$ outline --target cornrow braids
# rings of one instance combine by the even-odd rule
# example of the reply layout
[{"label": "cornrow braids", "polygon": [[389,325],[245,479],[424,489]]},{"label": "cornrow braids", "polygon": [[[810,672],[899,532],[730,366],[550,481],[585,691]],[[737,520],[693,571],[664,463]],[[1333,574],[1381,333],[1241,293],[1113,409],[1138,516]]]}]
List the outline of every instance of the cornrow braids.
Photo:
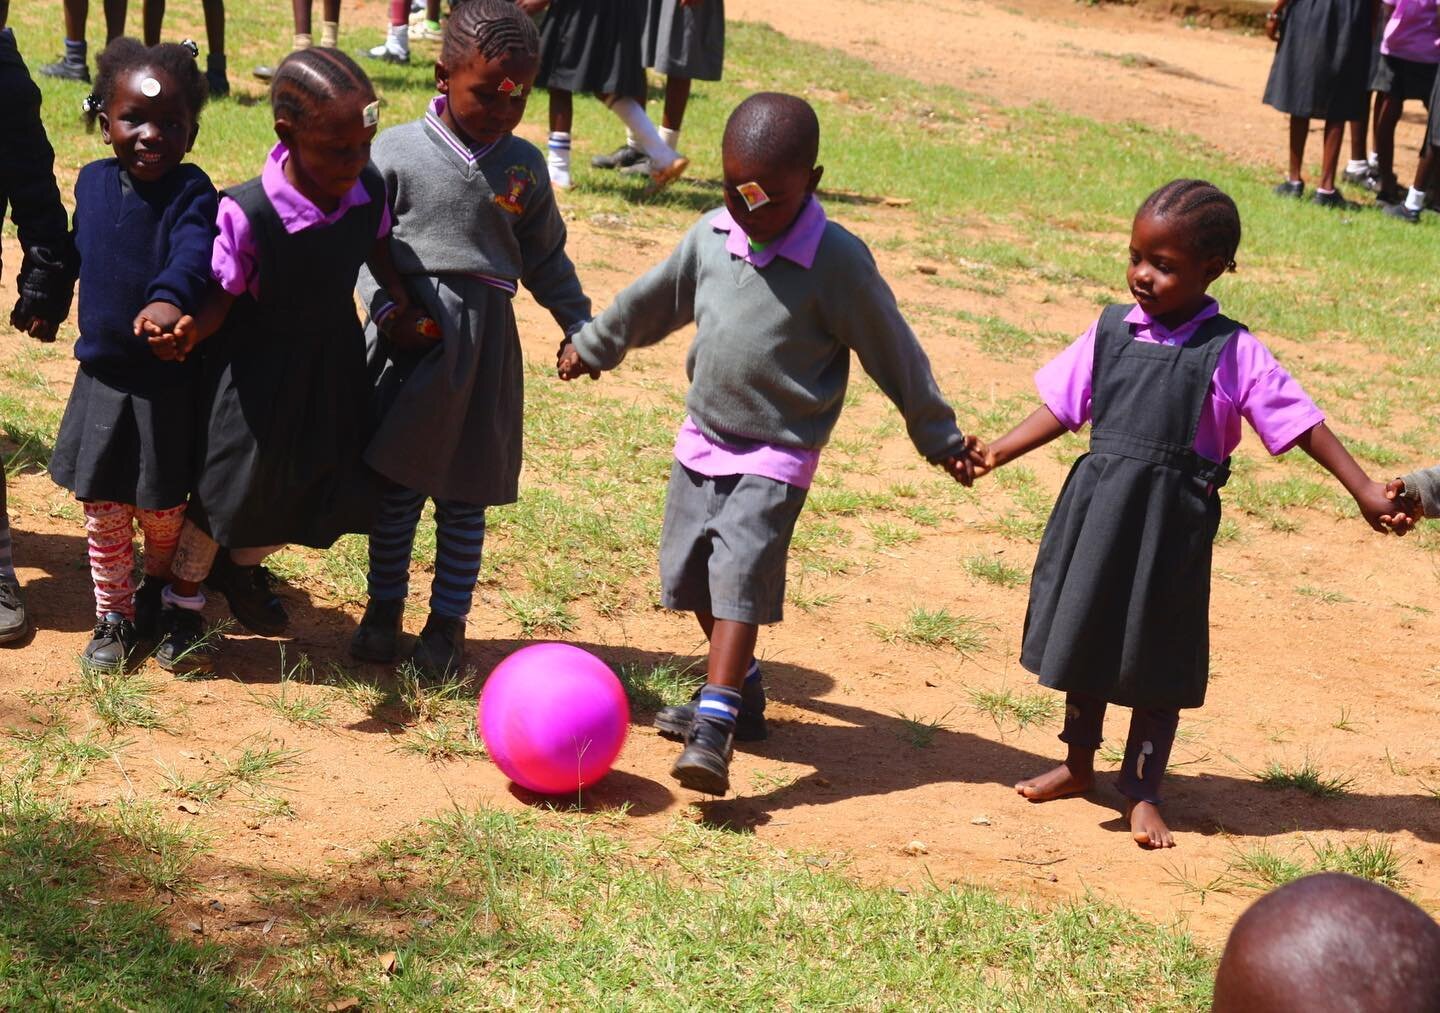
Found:
[{"label": "cornrow braids", "polygon": [[1161,187],[1148,196],[1137,212],[1137,217],[1142,214],[1186,220],[1186,240],[1196,252],[1204,257],[1219,256],[1231,272],[1236,269],[1235,259],[1242,233],[1238,208],[1229,196],[1209,182],[1196,179],[1176,179]]},{"label": "cornrow braids", "polygon": [[459,0],[453,5],[444,35],[441,59],[448,67],[455,67],[476,55],[488,60],[495,60],[515,52],[536,59],[539,54],[539,37],[534,21],[511,0]]},{"label": "cornrow braids", "polygon": [[329,103],[347,95],[357,95],[374,99],[375,93],[371,81],[357,63],[342,51],[333,48],[311,47],[293,52],[283,59],[275,71],[270,90],[272,113],[275,120],[285,119],[298,126]]},{"label": "cornrow braids", "polygon": [[93,90],[81,105],[87,121],[91,125],[113,96],[118,81],[125,75],[138,69],[151,68],[163,71],[179,85],[189,111],[197,122],[209,95],[207,83],[197,64],[198,47],[192,42],[159,44],[150,48],[134,38],[121,36],[110,42],[97,59],[97,75]]}]

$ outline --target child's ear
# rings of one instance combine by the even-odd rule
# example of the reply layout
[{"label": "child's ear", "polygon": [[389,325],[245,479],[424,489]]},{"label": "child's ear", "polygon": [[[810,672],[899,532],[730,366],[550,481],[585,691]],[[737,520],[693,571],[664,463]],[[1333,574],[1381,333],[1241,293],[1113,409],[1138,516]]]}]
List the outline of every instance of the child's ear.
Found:
[{"label": "child's ear", "polygon": [[1206,285],[1212,283],[1221,277],[1228,270],[1228,261],[1221,257],[1216,256],[1209,259],[1206,264],[1205,271]]},{"label": "child's ear", "polygon": [[199,133],[200,125],[198,121],[192,126],[186,148],[187,153],[192,151]]},{"label": "child's ear", "polygon": [[98,114],[97,120],[99,125],[102,142],[108,145],[112,143],[109,128],[109,119],[107,114],[103,111]]},{"label": "child's ear", "polygon": [[811,172],[807,185],[806,192],[812,194],[816,191],[818,187],[824,172],[824,165],[817,165]]},{"label": "child's ear", "polygon": [[449,89],[449,79],[450,73],[443,61],[437,58],[434,69],[436,89],[441,95],[448,95]]},{"label": "child's ear", "polygon": [[277,138],[289,148],[293,148],[293,141],[294,133],[293,124],[287,119],[282,117],[274,121],[274,130]]}]

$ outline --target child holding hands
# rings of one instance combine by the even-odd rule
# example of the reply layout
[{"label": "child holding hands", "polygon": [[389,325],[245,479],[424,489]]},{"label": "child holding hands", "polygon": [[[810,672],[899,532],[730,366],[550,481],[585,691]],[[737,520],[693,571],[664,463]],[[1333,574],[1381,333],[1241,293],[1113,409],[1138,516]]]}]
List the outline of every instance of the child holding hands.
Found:
[{"label": "child holding hands", "polygon": [[968,486],[972,476],[969,454],[975,443],[963,436],[932,375],[930,364],[862,241],[828,219],[815,194],[823,169],[816,164],[820,125],[809,103],[789,95],[762,92],[741,102],[727,122],[723,140],[724,208],[698,221],[670,257],[617,296],[614,303],[561,349],[557,371],[564,380],[617,367],[630,349],[652,345],[693,320],[698,329],[687,359],[687,416],[677,437],[660,550],[662,601],[667,608],[694,612],[710,643],[707,680],[694,703],[657,714],[657,728],[686,742],[671,774],[687,788],[717,795],[727,792],[734,738],[763,738],[765,696],[755,652],[759,626],[782,620],[786,557],[793,529],[845,396],[852,353],[904,415],[911,440],[922,455]]}]

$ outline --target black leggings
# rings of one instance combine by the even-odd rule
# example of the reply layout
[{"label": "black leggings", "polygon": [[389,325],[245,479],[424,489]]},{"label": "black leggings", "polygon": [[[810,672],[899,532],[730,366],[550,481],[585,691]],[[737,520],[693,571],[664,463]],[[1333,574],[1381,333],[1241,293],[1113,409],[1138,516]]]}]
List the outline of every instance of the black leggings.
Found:
[{"label": "black leggings", "polygon": [[[1175,738],[1179,715],[1177,709],[1137,708],[1133,709],[1129,734],[1117,786],[1121,793],[1132,800],[1161,804],[1160,785]],[[1103,724],[1107,703],[1100,698],[1073,692],[1067,694],[1065,720],[1059,739],[1072,746],[1098,750],[1103,740]]]}]

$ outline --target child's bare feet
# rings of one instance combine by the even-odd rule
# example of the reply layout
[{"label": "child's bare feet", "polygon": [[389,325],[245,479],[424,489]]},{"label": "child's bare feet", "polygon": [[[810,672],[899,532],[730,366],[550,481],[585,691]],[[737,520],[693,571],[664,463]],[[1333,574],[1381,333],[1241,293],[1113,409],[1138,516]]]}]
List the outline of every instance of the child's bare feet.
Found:
[{"label": "child's bare feet", "polygon": [[1148,849],[1161,849],[1174,847],[1175,843],[1173,834],[1161,816],[1158,806],[1145,800],[1129,803],[1126,815],[1130,823],[1133,838],[1140,847]]},{"label": "child's bare feet", "polygon": [[1091,789],[1095,783],[1093,769],[1073,769],[1068,761],[1039,776],[1017,783],[1014,790],[1032,802],[1042,802],[1083,793]]}]

